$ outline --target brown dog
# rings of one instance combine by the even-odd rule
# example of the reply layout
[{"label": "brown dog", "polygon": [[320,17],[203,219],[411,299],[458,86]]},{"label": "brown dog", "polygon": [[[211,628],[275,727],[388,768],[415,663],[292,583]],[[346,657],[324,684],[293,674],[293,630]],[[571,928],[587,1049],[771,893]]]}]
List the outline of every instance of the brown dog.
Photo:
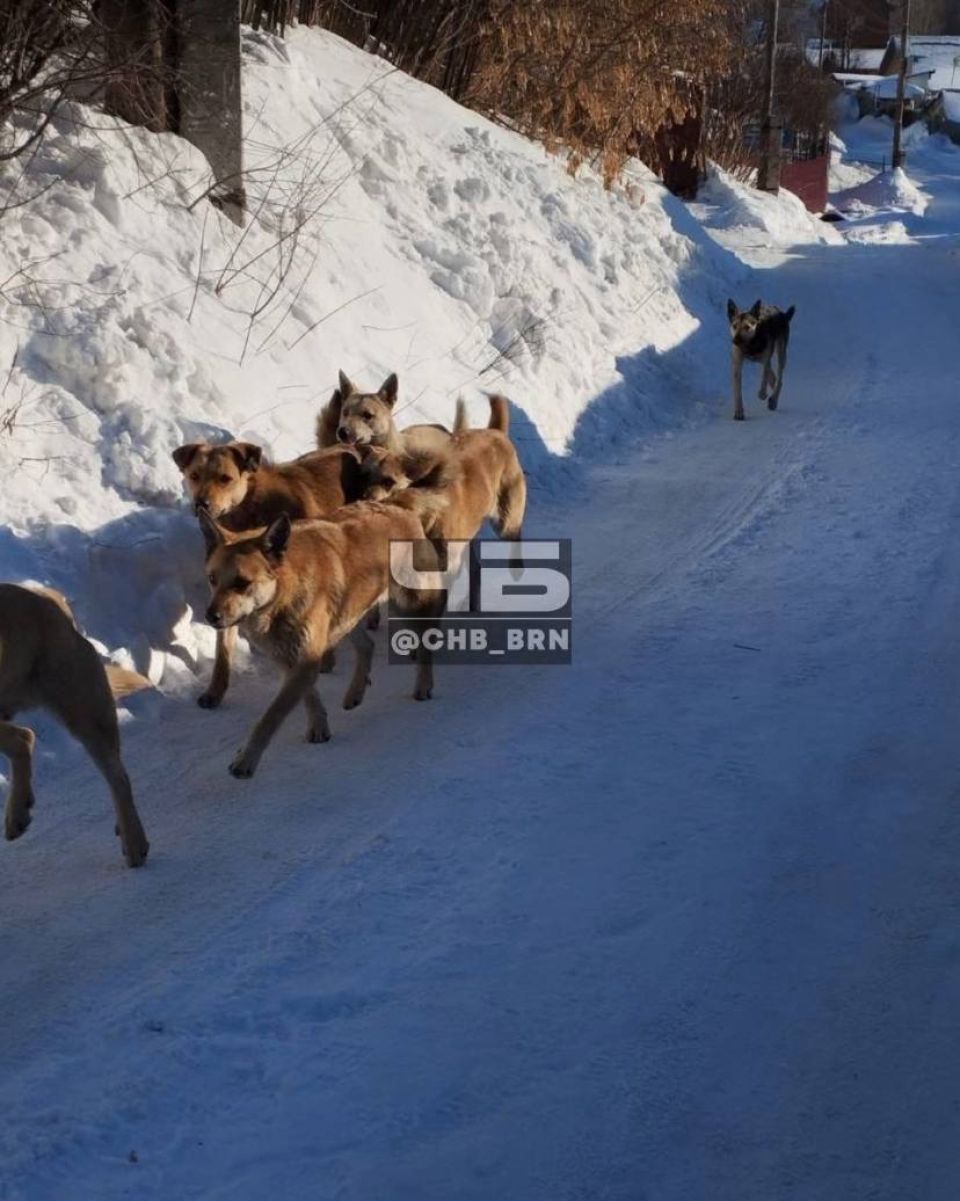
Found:
[{"label": "brown dog", "polygon": [[[252,776],[265,749],[287,716],[302,701],[308,713],[307,741],[324,742],[331,737],[326,713],[315,683],[326,650],[349,633],[357,651],[356,669],[343,703],[348,710],[361,702],[368,682],[373,643],[363,627],[362,618],[390,589],[390,541],[421,541],[425,538],[420,512],[435,509],[437,502],[420,493],[386,504],[362,502],[345,507],[324,520],[290,522],[284,515],[264,530],[232,536],[204,512],[199,515],[207,546],[207,569],[212,595],[206,618],[219,630],[240,628],[248,639],[266,651],[285,670],[284,684],[230,765],[230,772],[241,779]],[[422,701],[432,695],[432,667],[429,651],[418,650],[415,698]],[[398,598],[406,609],[424,615],[434,614],[437,596],[403,591]]]},{"label": "brown dog", "polygon": [[[339,371],[339,386],[317,419],[317,445],[322,448],[340,444],[358,447],[377,446],[396,452],[443,452],[449,441],[452,432],[439,424],[418,424],[399,431],[395,425],[394,410],[398,394],[398,377],[392,373],[375,393],[361,393],[345,374]],[[458,401],[453,433],[467,429],[465,409],[462,401]]]},{"label": "brown dog", "polygon": [[491,519],[500,538],[519,542],[526,503],[526,481],[509,436],[509,407],[503,396],[490,397],[490,421],[486,430],[467,430],[451,437],[443,451],[412,453],[374,447],[363,453],[363,472],[367,482],[367,497],[383,500],[404,489],[429,490],[441,495],[446,503],[423,519],[430,539],[448,541],[471,541],[479,532],[485,520]]},{"label": "brown dog", "polygon": [[23,835],[30,823],[34,797],[32,789],[32,754],[36,737],[31,729],[11,723],[18,711],[39,707],[48,710],[82,744],[108,784],[114,801],[116,829],[127,865],[138,868],[146,859],[149,846],[134,802],[130,782],[120,756],[120,741],[114,698],[149,686],[149,682],[132,672],[104,666],[92,645],[79,633],[66,600],[52,590],[36,591],[5,583],[0,586],[0,751],[10,759],[13,776],[5,812],[5,837],[11,841]]},{"label": "brown dog", "polygon": [[[264,462],[262,449],[254,444],[233,442],[222,445],[198,443],[181,446],[172,453],[175,462],[181,471],[197,512],[206,512],[231,533],[265,527],[285,513],[292,518],[319,518],[360,497],[364,486],[356,453],[348,446],[310,453],[290,462],[274,465]],[[201,708],[216,708],[221,703],[229,683],[231,663],[236,643],[236,630],[218,631],[214,668],[209,687],[197,698]],[[324,671],[333,667],[332,651],[324,662]]]}]

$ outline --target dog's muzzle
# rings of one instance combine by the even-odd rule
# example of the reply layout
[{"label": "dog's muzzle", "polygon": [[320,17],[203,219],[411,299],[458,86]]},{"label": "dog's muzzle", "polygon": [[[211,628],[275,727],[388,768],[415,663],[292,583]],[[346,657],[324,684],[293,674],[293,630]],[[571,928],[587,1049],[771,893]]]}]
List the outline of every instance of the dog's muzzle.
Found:
[{"label": "dog's muzzle", "polygon": [[206,612],[206,619],[209,624],[216,629],[220,629],[224,628],[224,621],[221,613],[211,605]]}]

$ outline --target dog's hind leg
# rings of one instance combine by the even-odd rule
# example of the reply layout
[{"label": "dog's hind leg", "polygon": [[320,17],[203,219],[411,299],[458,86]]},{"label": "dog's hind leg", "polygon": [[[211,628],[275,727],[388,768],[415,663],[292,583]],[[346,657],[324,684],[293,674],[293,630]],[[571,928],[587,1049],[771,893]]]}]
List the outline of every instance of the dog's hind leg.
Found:
[{"label": "dog's hind leg", "polygon": [[32,787],[32,755],[36,737],[31,729],[6,722],[0,722],[0,752],[9,758],[12,770],[12,779],[5,809],[5,836],[10,842],[21,836],[29,826],[34,798]]},{"label": "dog's hind leg", "polygon": [[358,706],[362,702],[366,689],[370,682],[370,670],[375,644],[365,629],[362,620],[351,632],[350,636],[356,655],[356,661],[353,675],[343,701],[343,708],[348,710]]},{"label": "dog's hind leg", "polygon": [[777,361],[778,373],[775,387],[769,399],[768,404],[769,411],[776,411],[782,387],[787,357],[787,343],[786,339],[779,339],[776,347],[777,355]]},{"label": "dog's hind leg", "polygon": [[82,680],[83,687],[63,687],[46,697],[46,705],[84,748],[108,784],[114,804],[117,834],[120,838],[124,857],[129,867],[138,867],[146,860],[149,846],[133,797],[130,782],[120,755],[120,741],[115,704],[104,668],[92,646],[81,638],[83,646],[78,649],[74,664],[73,683]]},{"label": "dog's hind leg", "polygon": [[212,709],[219,706],[228,687],[233,654],[236,646],[237,634],[236,626],[217,631],[214,668],[209,686],[197,699],[197,703],[201,708]]}]

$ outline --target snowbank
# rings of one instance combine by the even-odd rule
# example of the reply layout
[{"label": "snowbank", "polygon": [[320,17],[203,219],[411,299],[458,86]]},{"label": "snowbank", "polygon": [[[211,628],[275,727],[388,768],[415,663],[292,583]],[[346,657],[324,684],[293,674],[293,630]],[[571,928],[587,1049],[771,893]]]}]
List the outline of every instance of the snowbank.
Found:
[{"label": "snowbank", "polygon": [[809,213],[800,199],[783,187],[777,195],[765,193],[740,183],[719,167],[713,167],[693,209],[705,226],[718,233],[720,242],[743,248],[745,239],[749,245],[749,234],[755,233],[757,242],[766,247],[774,246],[785,247],[816,243],[839,243],[843,240],[832,228]]},{"label": "snowbank", "polygon": [[898,168],[880,172],[870,180],[838,193],[833,198],[833,203],[839,211],[860,214],[873,212],[878,210],[907,212],[919,216],[923,215],[930,198],[912,182],[902,168]]}]

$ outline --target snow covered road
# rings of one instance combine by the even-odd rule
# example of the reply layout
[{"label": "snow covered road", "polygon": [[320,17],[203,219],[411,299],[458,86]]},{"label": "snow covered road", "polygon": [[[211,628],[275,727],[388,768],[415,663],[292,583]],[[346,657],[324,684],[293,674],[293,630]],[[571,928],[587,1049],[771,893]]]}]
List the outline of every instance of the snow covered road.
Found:
[{"label": "snow covered road", "polygon": [[[430,707],[407,702],[408,671],[379,667],[368,705],[337,718],[329,746],[306,746],[292,721],[248,785],[227,776],[228,758],[273,681],[247,675],[222,710],[209,715],[178,701],[142,697],[124,746],[155,853],[144,873],[125,872],[110,841],[107,800],[78,755],[67,777],[45,773],[30,841],[3,853],[0,1197],[7,1201],[221,1198],[362,1201],[707,1201],[951,1201],[960,1169],[960,1053],[955,1032],[960,983],[960,641],[960,425],[955,374],[960,253],[952,235],[907,244],[805,248],[756,279],[766,298],[798,304],[781,412],[747,401],[748,422],[714,421],[592,472],[563,506],[534,499],[530,531],[574,537],[576,650],[572,669],[443,670]],[[957,179],[931,181],[933,221]]]}]

